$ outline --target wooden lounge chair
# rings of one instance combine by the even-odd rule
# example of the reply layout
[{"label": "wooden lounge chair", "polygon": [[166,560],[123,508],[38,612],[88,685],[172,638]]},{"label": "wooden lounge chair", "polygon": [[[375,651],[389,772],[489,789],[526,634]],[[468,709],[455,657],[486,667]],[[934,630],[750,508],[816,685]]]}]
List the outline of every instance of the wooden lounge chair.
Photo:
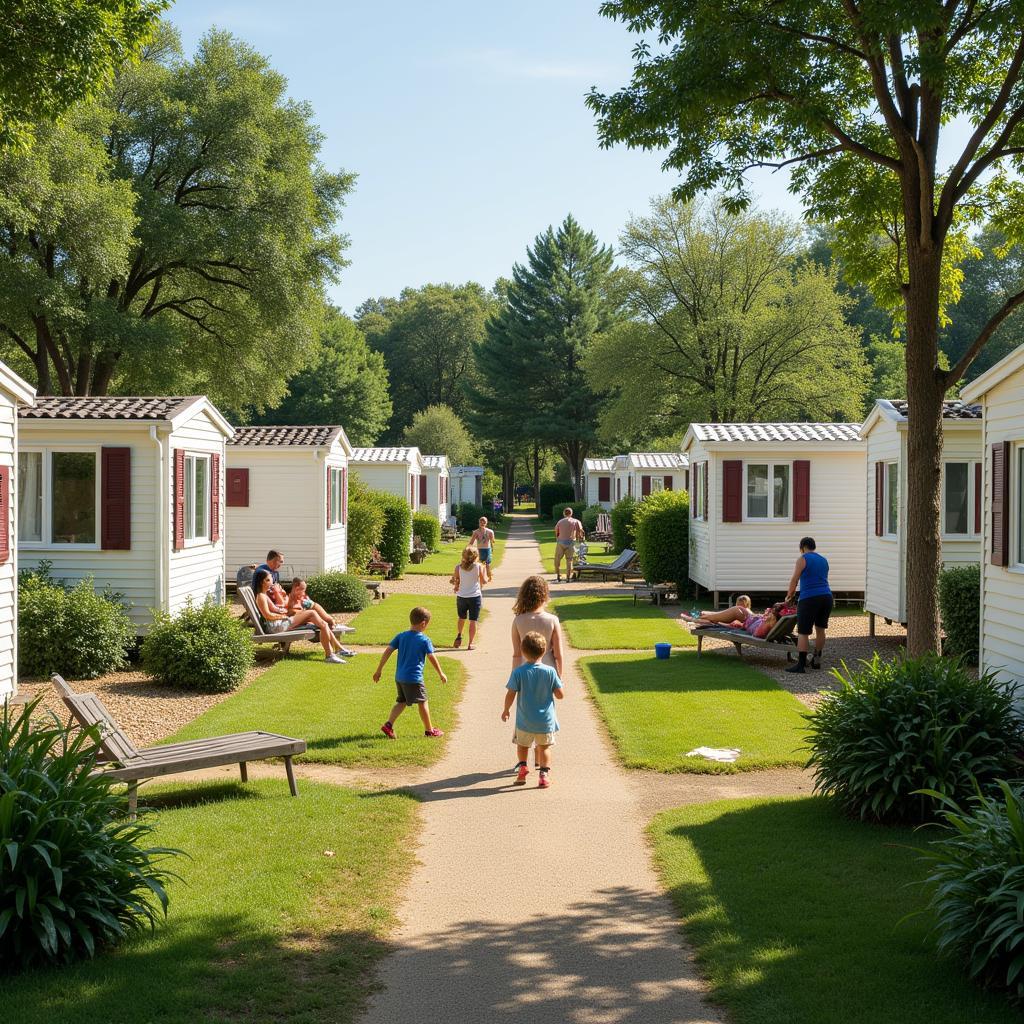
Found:
[{"label": "wooden lounge chair", "polygon": [[741,657],[743,645],[786,650],[787,661],[792,660],[792,652],[797,644],[793,633],[797,624],[796,613],[780,617],[770,632],[763,638],[754,637],[741,628],[726,626],[695,627],[690,631],[697,639],[697,654],[701,657],[703,640],[708,637],[728,641],[735,646],[737,654]]},{"label": "wooden lounge chair", "polygon": [[606,565],[583,563],[575,566],[575,578],[579,579],[591,576],[600,576],[602,580],[613,578],[624,582],[628,579],[644,579],[638,565],[638,555],[636,551],[631,549],[626,549],[611,563]]},{"label": "wooden lounge chair", "polygon": [[393,567],[393,563],[385,561],[378,550],[374,549],[371,558],[367,564],[366,569],[367,573],[373,575],[381,575],[387,577],[391,574]]},{"label": "wooden lounge chair", "polygon": [[[289,653],[291,644],[298,641],[315,642],[317,631],[312,627],[301,627],[277,633],[268,633],[265,629],[256,605],[254,592],[250,586],[242,585],[238,587],[237,593],[242,602],[246,617],[254,629],[253,642],[259,644],[268,644],[279,647],[284,654]],[[336,625],[333,631],[336,636],[354,632],[354,627],[343,625]]]},{"label": "wooden lounge chair", "polygon": [[454,542],[458,537],[458,525],[455,516],[451,516],[445,520],[441,527],[441,540],[447,542]]},{"label": "wooden lounge chair", "polygon": [[60,675],[52,675],[51,680],[73,717],[83,729],[98,728],[102,755],[110,765],[101,770],[113,778],[128,783],[129,814],[136,815],[138,783],[155,777],[238,763],[242,782],[247,782],[247,762],[282,756],[291,795],[298,796],[292,761],[293,757],[306,751],[306,741],[261,731],[239,733],[142,749],[136,748],[95,694],[74,692]]}]

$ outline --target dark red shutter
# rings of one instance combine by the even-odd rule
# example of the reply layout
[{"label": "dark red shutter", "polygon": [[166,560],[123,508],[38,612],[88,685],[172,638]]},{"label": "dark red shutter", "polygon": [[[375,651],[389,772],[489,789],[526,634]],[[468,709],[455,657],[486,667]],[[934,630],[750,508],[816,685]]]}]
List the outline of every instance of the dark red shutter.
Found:
[{"label": "dark red shutter", "polygon": [[425,506],[428,502],[427,493],[428,481],[426,475],[421,475],[419,478],[419,502],[421,506]]},{"label": "dark red shutter", "polygon": [[249,468],[227,468],[226,473],[226,507],[249,507]]},{"label": "dark red shutter", "polygon": [[331,513],[332,497],[332,478],[333,476],[331,467],[329,465],[325,467],[326,471],[326,524],[329,529],[332,525],[332,517]]},{"label": "dark red shutter", "polygon": [[885,463],[881,461],[875,462],[875,487],[874,500],[875,522],[875,536],[882,536],[884,532],[883,505],[884,491]]},{"label": "dark red shutter", "polygon": [[598,498],[600,502],[610,502],[611,498],[611,480],[607,477],[602,477],[598,479]]},{"label": "dark red shutter", "polygon": [[991,564],[999,566],[1009,565],[1010,453],[1010,443],[1005,441],[996,443],[991,446],[991,467],[992,471],[991,490],[991,500],[992,504],[991,517],[992,538],[991,545]]},{"label": "dark red shutter", "polygon": [[131,546],[131,449],[126,447],[102,447],[101,455],[101,549],[106,550],[129,550]]},{"label": "dark red shutter", "polygon": [[793,462],[794,480],[794,508],[793,519],[797,522],[808,522],[810,518],[810,484],[809,480],[810,470],[810,460],[797,460]]},{"label": "dark red shutter", "polygon": [[666,491],[673,491],[673,477],[670,475],[666,475],[663,479],[663,486]]},{"label": "dark red shutter", "polygon": [[701,516],[702,519],[707,520],[709,512],[709,463],[704,461],[702,470],[703,480],[703,502],[704,504]]},{"label": "dark red shutter", "polygon": [[723,499],[722,522],[742,522],[742,490],[743,464],[741,460],[724,460],[722,464],[723,470]]},{"label": "dark red shutter", "polygon": [[341,471],[342,495],[341,520],[343,525],[347,523],[347,508],[348,502],[347,479],[347,469],[343,468]]},{"label": "dark red shutter", "polygon": [[174,550],[181,550],[184,546],[185,525],[184,521],[185,499],[185,452],[181,449],[174,449],[173,454],[173,491],[174,505],[173,528],[173,544]]},{"label": "dark red shutter", "polygon": [[641,480],[641,497],[646,497],[650,495],[651,491],[651,475],[642,475]]},{"label": "dark red shutter", "polygon": [[219,453],[214,453],[211,458],[210,518],[210,538],[213,543],[220,540],[220,511],[221,477],[220,469],[221,457]]},{"label": "dark red shutter", "polygon": [[5,563],[10,559],[11,551],[10,535],[11,523],[9,508],[10,502],[11,478],[12,467],[6,466],[0,466],[0,564]]},{"label": "dark red shutter", "polygon": [[696,491],[697,487],[696,478],[697,474],[701,472],[701,465],[699,464],[691,467],[688,484],[690,511],[691,518],[697,518],[697,510]]},{"label": "dark red shutter", "polygon": [[980,533],[982,529],[982,464],[979,462],[975,464],[974,483],[974,533]]}]

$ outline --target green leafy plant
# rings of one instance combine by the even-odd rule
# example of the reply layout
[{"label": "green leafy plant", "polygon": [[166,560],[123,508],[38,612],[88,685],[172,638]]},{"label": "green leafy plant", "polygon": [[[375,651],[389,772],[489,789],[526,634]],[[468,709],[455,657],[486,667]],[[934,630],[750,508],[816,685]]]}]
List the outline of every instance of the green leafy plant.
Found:
[{"label": "green leafy plant", "polygon": [[379,547],[384,560],[393,564],[391,576],[396,579],[402,575],[408,562],[412,525],[412,513],[408,504],[403,498],[382,492],[376,492],[375,497],[384,514],[384,526]]},{"label": "green leafy plant", "polygon": [[658,583],[672,583],[682,588],[689,580],[689,548],[688,539],[689,517],[689,495],[682,491],[661,491],[644,499],[636,506],[634,524],[636,548],[647,581]]},{"label": "green leafy plant", "polygon": [[175,617],[161,611],[154,614],[154,622],[141,647],[142,662],[145,669],[161,683],[179,688],[209,693],[228,692],[237,688],[254,662],[254,656],[251,628],[234,616],[228,608],[208,600],[198,606],[190,602]]},{"label": "green leafy plant", "polygon": [[73,679],[89,679],[123,668],[128,662],[128,652],[135,644],[135,628],[117,595],[109,592],[97,594],[91,578],[83,579],[70,588],[51,576],[48,564],[43,564],[39,571],[19,573],[18,644],[18,669],[25,676],[47,676],[56,672]]},{"label": "green leafy plant", "polygon": [[486,515],[490,520],[491,516],[480,506],[468,502],[457,505],[454,513],[457,518],[460,530],[465,533],[470,534],[478,528],[480,518]]},{"label": "green leafy plant", "polygon": [[957,659],[943,659],[933,654],[914,659],[902,658],[887,663],[876,655],[858,671],[834,672],[841,689],[824,694],[814,714],[808,715],[811,755],[807,765],[814,770],[816,790],[831,796],[851,815],[880,822],[913,822],[931,819],[937,811],[936,799],[928,790],[960,802],[970,798],[977,786],[990,787],[999,779],[1015,774],[1024,737],[1023,721],[1013,705],[1017,688],[986,673],[974,679]]},{"label": "green leafy plant", "polygon": [[589,535],[596,531],[598,516],[605,510],[599,505],[591,505],[584,509],[579,517],[585,532]]},{"label": "green leafy plant", "polygon": [[977,664],[980,627],[980,565],[951,566],[942,570],[939,579],[939,602],[942,622],[946,635],[945,651],[959,655],[972,664]]},{"label": "green leafy plant", "polygon": [[574,490],[572,484],[555,481],[549,481],[541,484],[539,489],[538,514],[541,518],[552,519],[560,519],[563,508],[574,504]]},{"label": "green leafy plant", "polygon": [[440,523],[436,516],[429,512],[416,512],[413,517],[412,529],[414,534],[420,537],[422,541],[429,550],[434,551],[438,550],[440,542]]},{"label": "green leafy plant", "polygon": [[307,581],[307,593],[314,602],[321,604],[328,612],[357,612],[363,610],[371,602],[371,596],[363,581],[359,577],[335,570],[313,575]]},{"label": "green leafy plant", "polygon": [[350,478],[347,530],[347,556],[349,566],[359,570],[363,569],[369,561],[374,550],[379,548],[383,536],[385,521],[384,509],[376,499],[378,493],[368,489],[354,473]]},{"label": "green leafy plant", "polygon": [[0,720],[0,972],[86,958],[155,923],[167,910],[166,882],[172,876],[159,865],[177,851],[141,846],[153,828],[142,821],[126,821],[124,799],[114,790],[118,784],[104,774],[94,774],[99,752],[95,733],[66,730],[56,717],[41,714],[38,699],[18,710],[4,705]]},{"label": "green leafy plant", "polygon": [[613,547],[616,552],[621,552],[627,548],[634,549],[636,541],[634,525],[638,503],[632,496],[626,496],[613,506],[610,513],[613,536]]}]

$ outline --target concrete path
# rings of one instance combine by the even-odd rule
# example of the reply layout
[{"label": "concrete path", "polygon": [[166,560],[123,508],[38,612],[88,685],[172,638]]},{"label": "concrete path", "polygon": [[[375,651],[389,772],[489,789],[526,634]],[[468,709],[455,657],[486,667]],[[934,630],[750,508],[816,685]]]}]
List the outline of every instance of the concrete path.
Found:
[{"label": "concrete path", "polygon": [[[500,714],[511,661],[510,634],[514,593],[523,577],[541,571],[539,552],[528,523],[514,524],[503,563],[484,599],[490,614],[475,651],[463,654],[470,676],[460,708],[460,723],[443,761],[412,788],[424,799],[422,845],[410,852],[408,874],[395,882],[404,897],[394,951],[380,971],[381,989],[369,1006],[365,1024],[524,1022],[531,1024],[716,1024],[723,1018],[702,1000],[702,987],[681,940],[678,921],[653,872],[637,795],[611,756],[596,715],[575,669],[575,654],[567,651],[566,698],[558,707],[562,730],[554,755],[551,789],[538,791],[534,771],[526,788],[511,787],[515,750]],[[416,728],[408,713],[399,722],[399,729]],[[428,677],[428,689],[441,685]]]}]

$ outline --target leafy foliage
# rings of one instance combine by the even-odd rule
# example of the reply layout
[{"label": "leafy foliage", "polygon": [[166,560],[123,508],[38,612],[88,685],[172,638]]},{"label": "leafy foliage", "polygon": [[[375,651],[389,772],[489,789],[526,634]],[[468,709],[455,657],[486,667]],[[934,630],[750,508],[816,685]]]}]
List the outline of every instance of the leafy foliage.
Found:
[{"label": "leafy foliage", "polygon": [[541,518],[552,519],[560,519],[563,508],[573,504],[575,492],[572,484],[553,481],[546,481],[541,484],[537,506],[538,514]]},{"label": "leafy foliage", "polygon": [[596,529],[599,515],[605,510],[599,505],[592,505],[585,508],[579,517],[585,532],[589,535],[593,533]]},{"label": "leafy foliage", "polygon": [[408,563],[412,524],[412,513],[408,504],[403,498],[383,492],[374,492],[373,496],[382,511],[384,519],[380,550],[384,560],[393,564],[391,572],[392,578],[397,578],[402,575]]},{"label": "leafy foliage", "polygon": [[161,683],[178,688],[208,693],[229,692],[237,688],[254,662],[254,656],[251,628],[231,613],[230,609],[208,599],[198,606],[190,601],[175,617],[161,611],[155,614],[153,624],[143,641],[141,651],[143,667]]},{"label": "leafy foliage", "polygon": [[635,525],[638,503],[635,498],[627,495],[612,507],[610,514],[613,536],[613,547],[615,551],[620,553],[627,548],[634,549],[636,544]]},{"label": "leafy foliage", "polygon": [[320,604],[329,613],[362,611],[371,601],[371,596],[364,583],[359,577],[336,570],[331,570],[311,576],[307,581],[307,593],[313,601]]},{"label": "leafy foliage", "polygon": [[480,518],[486,516],[490,520],[493,515],[482,507],[470,502],[464,502],[455,507],[454,513],[457,518],[460,530],[469,535],[478,528]]},{"label": "leafy foliage", "polygon": [[1014,704],[1016,687],[1003,684],[988,673],[974,679],[957,660],[933,656],[884,662],[877,654],[858,671],[835,672],[842,688],[824,694],[815,714],[808,716],[811,756],[807,764],[814,770],[816,790],[832,796],[846,812],[864,819],[885,822],[914,822],[932,819],[938,806],[934,792],[959,802],[970,798],[978,785],[985,787],[1016,772],[1024,735],[1024,726]]},{"label": "leafy foliage", "polygon": [[174,851],[141,846],[153,829],[149,823],[124,820],[124,799],[113,791],[118,784],[102,773],[93,774],[100,754],[95,733],[67,731],[57,719],[42,716],[38,699],[20,709],[5,704],[0,711],[0,848],[3,852],[0,887],[0,971],[14,971],[85,958],[155,924],[169,904],[164,887],[170,875],[159,864]]},{"label": "leafy foliage", "polygon": [[684,491],[663,491],[644,498],[636,507],[634,525],[636,548],[646,581],[654,583],[672,582],[681,588],[689,581],[689,495]]},{"label": "leafy foliage", "polygon": [[415,414],[403,434],[404,443],[418,448],[425,455],[446,455],[453,466],[470,464],[476,456],[476,447],[470,434],[460,417],[450,407],[443,405],[431,405]]},{"label": "leafy foliage", "polygon": [[939,601],[942,620],[946,635],[946,647],[949,653],[959,655],[972,664],[977,664],[980,629],[980,565],[975,564],[945,567],[939,576]]},{"label": "leafy foliage", "polygon": [[413,535],[419,536],[427,548],[432,551],[438,550],[440,542],[440,523],[436,516],[429,512],[417,512],[413,515],[412,524]]},{"label": "leafy foliage", "polygon": [[347,557],[349,566],[359,570],[365,567],[372,555],[374,549],[379,548],[384,534],[385,518],[384,510],[376,498],[376,493],[367,488],[354,472],[349,478],[347,537]]}]

